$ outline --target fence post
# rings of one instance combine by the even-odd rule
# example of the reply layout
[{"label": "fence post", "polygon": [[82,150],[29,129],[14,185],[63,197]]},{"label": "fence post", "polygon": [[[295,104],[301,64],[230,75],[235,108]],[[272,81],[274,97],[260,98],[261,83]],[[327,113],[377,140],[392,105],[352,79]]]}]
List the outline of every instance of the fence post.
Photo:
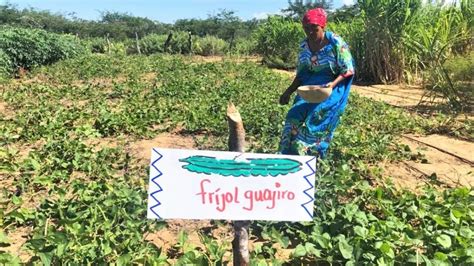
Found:
[{"label": "fence post", "polygon": [[[250,224],[250,221],[233,221],[234,233],[234,240],[232,241],[233,257],[233,265],[238,266],[245,266],[249,265],[249,253],[248,244],[249,234],[248,232]],[[244,152],[245,150],[245,130],[243,126],[243,122],[241,118],[240,114],[232,102],[229,102],[227,110],[227,117],[229,129],[229,134],[228,145],[229,151]]]},{"label": "fence post", "polygon": [[107,44],[108,54],[112,53],[111,52],[111,44],[109,38],[109,33],[107,33],[106,36],[106,40]]},{"label": "fence post", "polygon": [[191,54],[193,53],[192,48],[192,34],[190,30],[188,33],[188,50],[189,52],[187,53]]},{"label": "fence post", "polygon": [[141,54],[141,52],[139,44],[139,40],[137,32],[135,32],[136,47],[138,54]]},{"label": "fence post", "polygon": [[170,32],[167,38],[167,39],[164,44],[164,51],[165,53],[169,53],[170,52],[169,50],[169,46],[171,43],[173,35],[173,32]]}]

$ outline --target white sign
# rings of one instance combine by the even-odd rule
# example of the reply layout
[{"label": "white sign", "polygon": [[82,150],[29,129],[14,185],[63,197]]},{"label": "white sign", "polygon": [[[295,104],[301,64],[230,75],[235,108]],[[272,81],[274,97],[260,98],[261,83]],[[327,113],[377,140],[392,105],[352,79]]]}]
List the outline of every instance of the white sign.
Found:
[{"label": "white sign", "polygon": [[311,156],[299,156],[229,152],[153,148],[151,158],[147,217],[154,219],[211,219],[246,220],[303,221],[312,221],[313,215],[314,189],[316,158]]}]

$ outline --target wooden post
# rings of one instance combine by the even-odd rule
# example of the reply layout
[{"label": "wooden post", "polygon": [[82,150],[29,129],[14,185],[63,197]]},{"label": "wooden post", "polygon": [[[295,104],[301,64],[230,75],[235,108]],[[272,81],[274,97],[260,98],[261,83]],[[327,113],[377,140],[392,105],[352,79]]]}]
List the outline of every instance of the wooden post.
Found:
[{"label": "wooden post", "polygon": [[229,138],[228,143],[229,151],[244,152],[245,150],[245,130],[243,126],[243,122],[241,118],[240,114],[232,102],[229,102],[227,110],[227,117],[229,128]]},{"label": "wooden post", "polygon": [[164,44],[164,52],[167,53],[171,51],[169,51],[169,47],[170,45],[172,40],[173,34],[174,33],[170,32],[167,38],[167,39]]},{"label": "wooden post", "polygon": [[230,52],[232,53],[234,51],[232,51],[234,47],[235,31],[235,29],[232,33],[232,34],[229,47]]},{"label": "wooden post", "polygon": [[141,54],[141,52],[139,44],[139,40],[137,32],[135,32],[136,46],[136,47],[138,54]]},{"label": "wooden post", "polygon": [[107,33],[106,38],[108,53],[109,55],[111,51],[111,44],[109,38],[109,33]]},{"label": "wooden post", "polygon": [[192,34],[190,30],[188,33],[188,54],[192,54]]},{"label": "wooden post", "polygon": [[[248,230],[250,225],[250,221],[233,221],[234,233],[234,239],[232,243],[233,255],[233,265],[238,266],[245,266],[249,265],[249,258],[248,241],[249,237]],[[230,151],[245,152],[245,130],[243,126],[243,122],[241,118],[240,114],[232,102],[229,102],[227,110],[227,117],[229,128],[229,135],[228,146]]]}]

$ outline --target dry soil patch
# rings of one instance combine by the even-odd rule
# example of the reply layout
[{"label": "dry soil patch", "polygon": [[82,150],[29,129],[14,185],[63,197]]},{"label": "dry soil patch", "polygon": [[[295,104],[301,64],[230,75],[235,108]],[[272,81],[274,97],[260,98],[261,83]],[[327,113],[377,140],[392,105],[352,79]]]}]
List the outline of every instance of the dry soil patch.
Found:
[{"label": "dry soil patch", "polygon": [[406,137],[402,137],[401,142],[409,146],[412,153],[422,155],[417,161],[410,160],[393,163],[389,163],[381,165],[384,169],[385,173],[391,177],[396,186],[414,190],[428,183],[436,184],[447,187],[465,186],[470,187],[474,186],[474,167],[469,162],[447,153],[439,149],[423,144],[423,143],[431,143],[436,147],[443,147],[451,153],[456,154],[462,157],[472,158],[470,151],[474,151],[474,144],[466,141],[462,141],[444,136],[438,135],[421,136],[409,135]]},{"label": "dry soil patch", "polygon": [[15,112],[8,107],[7,103],[4,103],[6,102],[0,100],[0,112],[1,116],[2,116],[7,120],[12,118],[15,117]]},{"label": "dry soil patch", "polygon": [[9,245],[4,247],[0,246],[0,255],[2,252],[6,252],[16,256],[20,259],[21,262],[25,263],[29,261],[33,255],[28,252],[27,250],[22,248],[22,247],[27,241],[32,230],[30,227],[19,227],[12,231],[7,234],[7,238],[9,242]]}]

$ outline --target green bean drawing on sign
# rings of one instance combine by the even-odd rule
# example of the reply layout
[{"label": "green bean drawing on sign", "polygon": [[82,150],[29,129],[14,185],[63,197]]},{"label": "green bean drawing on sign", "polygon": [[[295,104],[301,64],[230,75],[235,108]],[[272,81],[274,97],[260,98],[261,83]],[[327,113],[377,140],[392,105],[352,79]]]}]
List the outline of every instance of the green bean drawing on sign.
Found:
[{"label": "green bean drawing on sign", "polygon": [[249,158],[244,161],[240,161],[225,159],[220,160],[213,157],[196,155],[181,159],[178,161],[188,163],[182,167],[191,172],[209,174],[218,174],[224,176],[271,176],[284,175],[297,172],[301,170],[301,163],[295,160],[284,158],[255,158],[253,159]]}]

